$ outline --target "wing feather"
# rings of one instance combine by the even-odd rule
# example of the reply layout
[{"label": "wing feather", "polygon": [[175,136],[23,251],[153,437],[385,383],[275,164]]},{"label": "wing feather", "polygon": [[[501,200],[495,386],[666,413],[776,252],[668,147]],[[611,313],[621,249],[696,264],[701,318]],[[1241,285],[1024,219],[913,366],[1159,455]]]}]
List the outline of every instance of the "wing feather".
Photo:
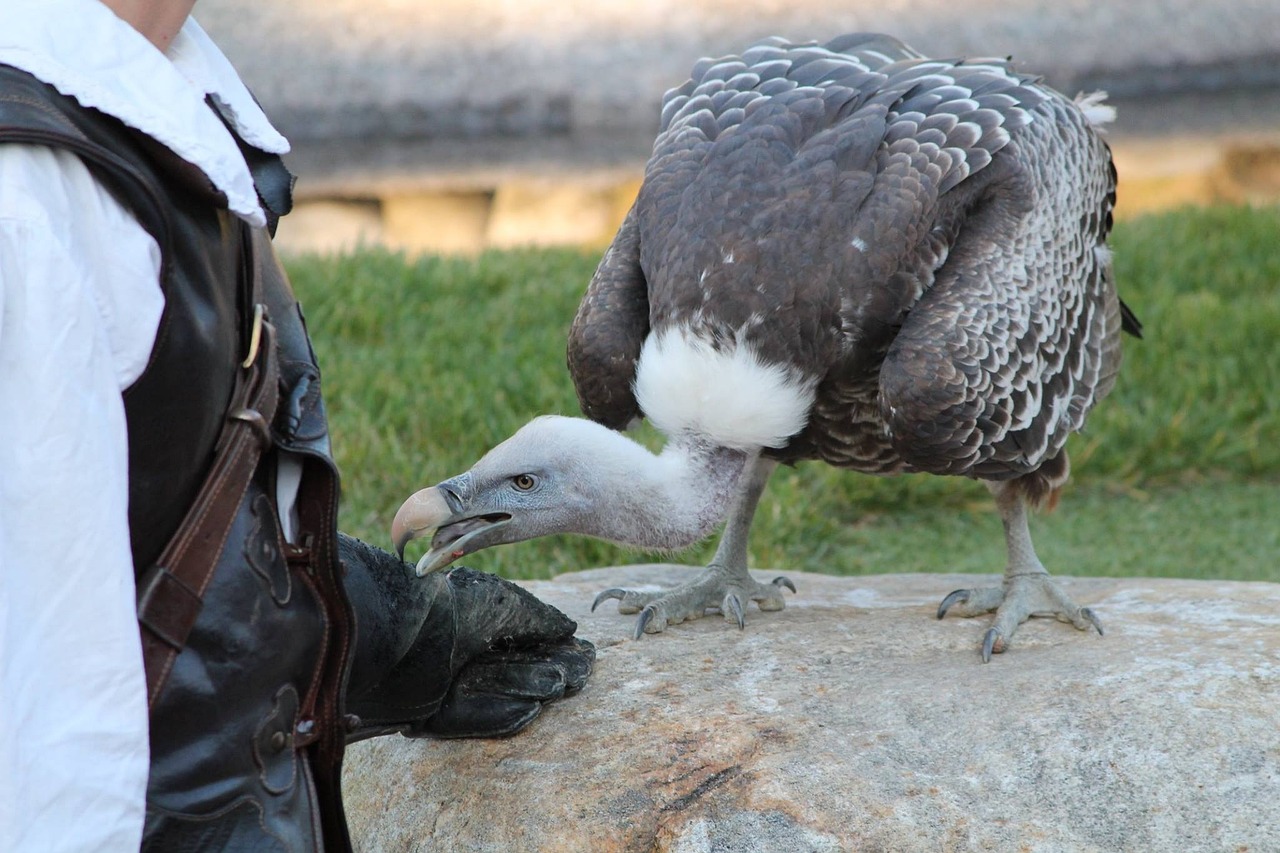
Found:
[{"label": "wing feather", "polygon": [[623,429],[641,415],[632,386],[637,359],[649,330],[647,284],[639,263],[639,229],[633,206],[598,266],[577,311],[568,336],[567,363],[584,415],[613,429]]}]

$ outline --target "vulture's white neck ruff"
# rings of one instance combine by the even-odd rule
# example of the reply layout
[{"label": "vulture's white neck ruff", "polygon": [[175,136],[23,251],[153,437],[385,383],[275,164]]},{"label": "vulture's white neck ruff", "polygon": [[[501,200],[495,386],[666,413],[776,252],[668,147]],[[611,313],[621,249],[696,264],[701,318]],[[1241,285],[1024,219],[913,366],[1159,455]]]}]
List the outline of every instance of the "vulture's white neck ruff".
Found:
[{"label": "vulture's white neck ruff", "polygon": [[742,450],[782,446],[805,427],[814,398],[814,380],[805,378],[788,366],[765,363],[748,343],[737,340],[717,348],[684,327],[652,333],[644,343],[636,370],[635,391],[642,412],[654,425],[669,437],[696,436],[723,447]]}]

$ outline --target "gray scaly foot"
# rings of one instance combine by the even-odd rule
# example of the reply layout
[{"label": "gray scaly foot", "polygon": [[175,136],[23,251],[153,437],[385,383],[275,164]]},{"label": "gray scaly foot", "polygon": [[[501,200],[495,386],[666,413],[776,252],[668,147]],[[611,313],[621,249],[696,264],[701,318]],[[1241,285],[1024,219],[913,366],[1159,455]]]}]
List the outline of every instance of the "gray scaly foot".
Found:
[{"label": "gray scaly foot", "polygon": [[694,580],[667,590],[656,592],[629,591],[618,588],[608,589],[599,594],[591,606],[593,611],[603,600],[618,599],[620,613],[639,613],[634,636],[637,640],[645,633],[661,633],[668,625],[702,617],[709,610],[717,609],[742,630],[745,626],[745,605],[754,600],[762,611],[777,611],[785,608],[782,588],[797,592],[791,580],[781,576],[768,583],[759,583],[747,571],[747,538],[756,507],[775,462],[756,457],[748,463],[743,486],[732,508],[716,553],[707,569]]},{"label": "gray scaly foot", "polygon": [[969,617],[995,612],[995,619],[985,635],[981,651],[983,662],[989,662],[992,654],[1006,651],[1018,627],[1032,616],[1051,616],[1082,630],[1095,629],[1102,636],[1103,630],[1099,619],[1091,609],[1077,605],[1044,568],[1034,550],[1029,531],[1025,501],[1021,493],[1005,484],[987,484],[995,497],[1004,528],[1009,557],[1002,586],[955,590],[944,598],[936,612],[939,620],[949,613]]},{"label": "gray scaly foot", "polygon": [[941,619],[949,612],[966,618],[995,612],[995,619],[985,635],[982,648],[983,662],[989,662],[992,653],[1004,653],[1018,627],[1032,616],[1051,616],[1084,631],[1094,627],[1101,636],[1103,631],[1100,621],[1090,608],[1077,605],[1045,571],[1006,576],[1003,586],[956,590],[944,598],[937,611],[937,618]]},{"label": "gray scaly foot", "polygon": [[754,600],[762,611],[776,611],[784,609],[783,587],[796,593],[796,588],[790,580],[781,576],[768,583],[759,583],[744,571],[738,572],[713,564],[694,580],[667,590],[648,592],[611,588],[599,593],[592,605],[593,612],[602,601],[617,599],[619,612],[624,614],[639,613],[634,636],[637,640],[645,633],[660,633],[669,625],[700,618],[709,610],[720,610],[727,621],[735,622],[740,629],[745,628],[745,604]]}]

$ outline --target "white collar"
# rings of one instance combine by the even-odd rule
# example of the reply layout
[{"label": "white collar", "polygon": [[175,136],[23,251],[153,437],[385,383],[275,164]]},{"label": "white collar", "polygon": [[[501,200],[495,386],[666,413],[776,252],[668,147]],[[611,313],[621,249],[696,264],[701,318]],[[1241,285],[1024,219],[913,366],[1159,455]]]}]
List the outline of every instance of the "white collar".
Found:
[{"label": "white collar", "polygon": [[266,223],[247,165],[231,134],[204,101],[206,94],[214,99],[245,142],[276,155],[289,151],[289,143],[271,125],[230,64],[193,17],[188,19],[165,54],[98,0],[3,0],[0,4],[0,62],[27,71],[83,105],[108,114],[155,139],[183,159],[199,167],[227,198],[229,209],[255,225]]}]

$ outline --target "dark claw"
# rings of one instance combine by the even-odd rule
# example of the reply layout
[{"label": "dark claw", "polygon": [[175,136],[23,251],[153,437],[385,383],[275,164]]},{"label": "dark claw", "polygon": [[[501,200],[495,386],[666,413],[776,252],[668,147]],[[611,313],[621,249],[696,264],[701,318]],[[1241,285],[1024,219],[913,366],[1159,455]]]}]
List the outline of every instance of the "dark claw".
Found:
[{"label": "dark claw", "polygon": [[776,586],[788,588],[794,595],[798,592],[794,584],[786,577],[780,576],[773,579],[772,584]]},{"label": "dark claw", "polygon": [[634,634],[634,639],[639,640],[642,638],[646,627],[652,619],[655,614],[655,608],[651,605],[647,605],[641,612],[638,618]]},{"label": "dark claw", "polygon": [[[989,629],[984,638],[982,653],[982,658],[984,663],[989,663],[992,654],[998,641],[1002,640],[1000,633],[995,627]],[[1003,651],[1003,642],[1001,642],[1001,651]]]},{"label": "dark claw", "polygon": [[1081,615],[1085,617],[1092,625],[1096,629],[1100,636],[1105,635],[1099,619],[1091,609],[1086,607],[1081,609]]},{"label": "dark claw", "polygon": [[954,591],[947,595],[939,605],[936,616],[939,620],[943,619],[946,613],[951,606],[958,602],[962,603],[968,601],[970,594],[970,590],[964,589],[960,589]]},{"label": "dark claw", "polygon": [[730,593],[726,597],[724,602],[729,611],[734,617],[737,624],[740,630],[745,630],[745,617],[741,601],[736,594]]},{"label": "dark claw", "polygon": [[595,598],[591,606],[591,611],[594,612],[598,605],[606,600],[615,599],[621,601],[625,594],[625,590],[618,588],[611,588],[603,591]]}]

